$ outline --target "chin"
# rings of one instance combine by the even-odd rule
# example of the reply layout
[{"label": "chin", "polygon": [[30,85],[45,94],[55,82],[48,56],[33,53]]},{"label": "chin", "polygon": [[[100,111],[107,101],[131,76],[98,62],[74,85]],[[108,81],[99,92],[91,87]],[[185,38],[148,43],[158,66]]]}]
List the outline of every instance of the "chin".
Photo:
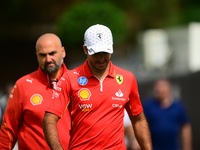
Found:
[{"label": "chin", "polygon": [[100,70],[105,70],[106,68],[106,66],[97,66],[96,68]]}]

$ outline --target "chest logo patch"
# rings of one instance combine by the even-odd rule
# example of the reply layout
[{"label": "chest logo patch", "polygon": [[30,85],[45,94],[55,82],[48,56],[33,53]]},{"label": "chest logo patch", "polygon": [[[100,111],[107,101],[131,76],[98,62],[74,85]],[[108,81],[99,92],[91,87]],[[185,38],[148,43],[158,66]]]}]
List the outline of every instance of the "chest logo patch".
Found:
[{"label": "chest logo patch", "polygon": [[43,97],[39,94],[35,94],[30,98],[30,102],[34,105],[38,105],[42,103],[43,99]]},{"label": "chest logo patch", "polygon": [[114,94],[118,97],[123,97],[123,94],[121,90],[119,88],[119,91]]},{"label": "chest logo patch", "polygon": [[123,76],[121,75],[116,75],[116,80],[119,85],[121,85],[123,82]]},{"label": "chest logo patch", "polygon": [[80,99],[80,100],[85,101],[90,99],[91,95],[91,94],[90,90],[86,88],[83,88],[79,90],[78,95]]},{"label": "chest logo patch", "polygon": [[79,77],[78,79],[78,83],[81,85],[86,85],[88,81],[86,77]]}]

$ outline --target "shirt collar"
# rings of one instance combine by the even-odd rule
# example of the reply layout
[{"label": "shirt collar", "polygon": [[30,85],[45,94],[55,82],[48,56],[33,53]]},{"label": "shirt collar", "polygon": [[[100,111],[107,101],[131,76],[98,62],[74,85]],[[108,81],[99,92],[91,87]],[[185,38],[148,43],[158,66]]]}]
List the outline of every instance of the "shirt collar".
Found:
[{"label": "shirt collar", "polygon": [[[82,71],[83,75],[87,78],[91,78],[90,77],[94,76],[91,71],[88,64],[88,59],[86,59],[85,63],[83,65],[83,71],[82,69],[83,73]],[[110,60],[109,65],[110,65],[109,72],[107,76],[113,77],[114,79],[115,73],[114,66]]]}]

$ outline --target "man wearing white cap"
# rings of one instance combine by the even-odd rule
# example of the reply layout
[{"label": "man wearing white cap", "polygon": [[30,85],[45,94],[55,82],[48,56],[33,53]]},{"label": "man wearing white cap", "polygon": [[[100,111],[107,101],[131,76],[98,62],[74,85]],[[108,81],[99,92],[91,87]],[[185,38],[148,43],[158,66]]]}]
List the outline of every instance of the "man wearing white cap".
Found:
[{"label": "man wearing white cap", "polygon": [[71,150],[82,150],[91,149],[100,150],[104,149],[117,150],[126,150],[124,139],[124,128],[123,124],[124,108],[126,109],[130,117],[138,142],[143,150],[152,150],[151,138],[147,122],[144,115],[138,92],[137,83],[133,74],[116,66],[111,63],[110,59],[113,52],[113,40],[111,30],[105,26],[96,24],[86,30],[84,38],[84,44],[83,48],[87,58],[86,62],[82,65],[69,72],[64,74],[65,82],[62,82],[61,91],[58,91],[57,95],[47,109],[45,115],[43,122],[43,127],[46,138],[49,145],[52,149],[63,149],[59,141],[57,132],[56,123],[61,116],[67,106],[71,112],[72,126],[70,143],[69,148]]}]

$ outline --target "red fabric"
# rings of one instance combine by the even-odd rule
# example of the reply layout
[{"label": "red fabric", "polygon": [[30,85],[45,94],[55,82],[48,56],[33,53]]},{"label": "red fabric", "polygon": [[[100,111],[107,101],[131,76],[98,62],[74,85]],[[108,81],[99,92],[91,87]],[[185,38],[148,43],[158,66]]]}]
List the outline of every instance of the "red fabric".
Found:
[{"label": "red fabric", "polygon": [[[59,116],[60,116],[69,102],[68,96],[71,96],[70,108],[72,120],[72,125],[70,145],[69,149],[77,150],[84,149],[105,149],[124,150],[126,149],[124,141],[124,128],[123,124],[124,110],[125,106],[130,115],[136,115],[140,114],[143,110],[140,100],[139,96],[138,91],[136,80],[133,74],[114,65],[110,62],[110,70],[108,74],[105,78],[101,83],[91,72],[86,61],[84,64],[77,68],[64,74],[63,78],[65,78],[66,82],[62,82],[62,92],[58,94],[55,100],[53,100],[47,110]],[[116,82],[120,80],[124,82]]]},{"label": "red fabric", "polygon": [[[24,76],[17,81],[10,95],[4,117],[3,116],[3,121],[0,132],[0,149],[2,150],[6,149],[7,150],[13,148],[18,139],[18,144],[19,150],[26,150],[31,149],[42,150],[46,150],[50,149],[47,144],[44,135],[42,127],[43,123],[43,119],[45,112],[46,108],[51,100],[54,92],[51,87],[46,73],[43,72],[39,66],[38,70],[30,74]],[[67,110],[57,124],[58,128],[59,135],[62,145],[65,149],[68,149],[68,143],[70,138],[69,133],[71,123],[70,116],[68,110]],[[62,68],[63,72],[68,72],[66,67],[63,63]],[[57,90],[61,81],[60,80],[56,86]]]}]

